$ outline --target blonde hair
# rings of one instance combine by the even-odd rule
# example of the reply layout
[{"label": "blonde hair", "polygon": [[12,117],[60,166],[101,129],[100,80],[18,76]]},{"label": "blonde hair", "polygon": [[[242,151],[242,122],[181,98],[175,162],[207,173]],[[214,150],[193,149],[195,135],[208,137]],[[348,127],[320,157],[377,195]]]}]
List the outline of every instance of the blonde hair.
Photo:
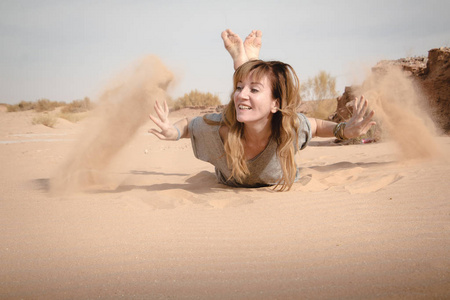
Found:
[{"label": "blonde hair", "polygon": [[246,78],[251,74],[256,80],[260,80],[266,75],[271,83],[272,96],[279,101],[279,109],[272,117],[272,138],[277,142],[277,155],[279,159],[283,175],[276,184],[275,190],[278,186],[280,191],[289,190],[294,182],[297,170],[295,162],[295,154],[298,147],[298,138],[299,122],[297,114],[297,109],[300,104],[299,80],[294,70],[290,65],[277,61],[270,61],[252,60],[240,66],[234,74],[233,79],[234,86],[230,101],[223,111],[222,123],[229,128],[228,133],[224,143],[228,167],[233,171],[231,175],[237,181],[241,183],[249,175],[249,171],[244,153],[244,146],[242,141],[244,129],[244,124],[237,121],[236,116],[236,111],[233,96],[238,83]]}]

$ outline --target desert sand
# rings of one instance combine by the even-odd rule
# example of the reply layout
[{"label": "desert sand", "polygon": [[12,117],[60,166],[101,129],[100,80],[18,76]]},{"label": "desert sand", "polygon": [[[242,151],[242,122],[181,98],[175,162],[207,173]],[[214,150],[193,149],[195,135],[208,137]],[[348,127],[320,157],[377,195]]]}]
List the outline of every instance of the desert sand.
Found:
[{"label": "desert sand", "polygon": [[[289,192],[275,192],[268,188],[251,189],[231,188],[216,183],[213,166],[194,158],[189,139],[177,142],[161,141],[146,132],[153,124],[146,122],[115,157],[107,172],[108,184],[95,186],[86,191],[67,194],[51,194],[49,188],[50,180],[78,145],[86,120],[76,124],[60,119],[54,128],[31,124],[35,111],[9,113],[2,111],[0,115],[0,204],[0,299],[7,299],[267,299],[392,299],[396,298],[441,299],[450,298],[450,136],[435,137],[442,155],[434,158],[402,160],[394,142],[338,146],[330,139],[314,139],[298,158],[302,177]],[[181,110],[171,115],[174,120],[184,116]],[[199,111],[183,111],[187,114],[199,114]]]}]

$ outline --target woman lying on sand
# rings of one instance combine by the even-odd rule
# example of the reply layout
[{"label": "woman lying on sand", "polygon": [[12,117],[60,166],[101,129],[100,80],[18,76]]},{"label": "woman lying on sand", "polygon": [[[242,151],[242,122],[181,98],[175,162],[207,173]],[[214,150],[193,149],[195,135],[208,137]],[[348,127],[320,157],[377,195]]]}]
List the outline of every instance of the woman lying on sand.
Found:
[{"label": "woman lying on sand", "polygon": [[277,61],[262,61],[258,59],[261,42],[261,31],[252,31],[244,42],[229,29],[221,33],[225,46],[231,56],[236,70],[233,79],[234,86],[230,101],[221,114],[209,114],[191,119],[185,118],[171,125],[168,119],[169,110],[166,102],[162,107],[159,103],[155,103],[155,110],[159,118],[150,115],[150,119],[159,127],[160,131],[153,129],[149,131],[162,140],[177,140],[190,137],[196,158],[214,164],[218,181],[229,186],[246,187],[276,186],[283,190],[289,190],[298,177],[297,168],[294,157],[296,152],[304,148],[312,137],[335,137],[339,139],[354,138],[366,133],[375,122],[371,121],[373,115],[373,111],[366,116],[368,102],[363,97],[355,100],[352,119],[345,123],[336,123],[307,117],[296,111],[300,103],[299,80],[294,70],[290,65]]}]

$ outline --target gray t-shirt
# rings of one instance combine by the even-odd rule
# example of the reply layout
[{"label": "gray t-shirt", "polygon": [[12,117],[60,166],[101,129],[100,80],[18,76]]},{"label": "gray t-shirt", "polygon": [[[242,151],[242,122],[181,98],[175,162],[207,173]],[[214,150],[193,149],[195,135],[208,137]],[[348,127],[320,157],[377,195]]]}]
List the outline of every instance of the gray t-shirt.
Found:
[{"label": "gray t-shirt", "polygon": [[[228,168],[223,142],[220,136],[219,131],[220,125],[209,125],[204,122],[203,117],[195,117],[189,124],[189,130],[194,154],[196,158],[210,163],[215,166],[215,172],[219,182],[228,185],[238,187],[257,187],[273,185],[277,183],[282,176],[282,172],[277,153],[277,144],[275,140],[271,139],[265,149],[255,157],[247,162],[250,173],[241,185],[234,178],[230,178],[232,169]],[[304,149],[311,138],[311,126],[305,115],[298,113],[300,124],[298,138],[299,148]],[[212,121],[219,122],[222,120],[222,114],[209,114],[205,116]]]}]

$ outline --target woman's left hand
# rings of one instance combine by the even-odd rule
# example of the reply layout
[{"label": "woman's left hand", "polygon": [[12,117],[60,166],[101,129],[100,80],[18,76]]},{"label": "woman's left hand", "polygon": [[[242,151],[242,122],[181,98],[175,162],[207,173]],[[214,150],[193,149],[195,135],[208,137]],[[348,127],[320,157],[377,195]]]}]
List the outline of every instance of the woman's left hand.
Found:
[{"label": "woman's left hand", "polygon": [[346,123],[344,130],[344,136],[347,138],[356,138],[366,133],[372,126],[376,124],[372,119],[374,115],[374,111],[372,111],[366,115],[368,107],[368,101],[361,95],[360,99],[356,98],[355,99],[352,106],[353,108],[353,112],[352,116]]}]

